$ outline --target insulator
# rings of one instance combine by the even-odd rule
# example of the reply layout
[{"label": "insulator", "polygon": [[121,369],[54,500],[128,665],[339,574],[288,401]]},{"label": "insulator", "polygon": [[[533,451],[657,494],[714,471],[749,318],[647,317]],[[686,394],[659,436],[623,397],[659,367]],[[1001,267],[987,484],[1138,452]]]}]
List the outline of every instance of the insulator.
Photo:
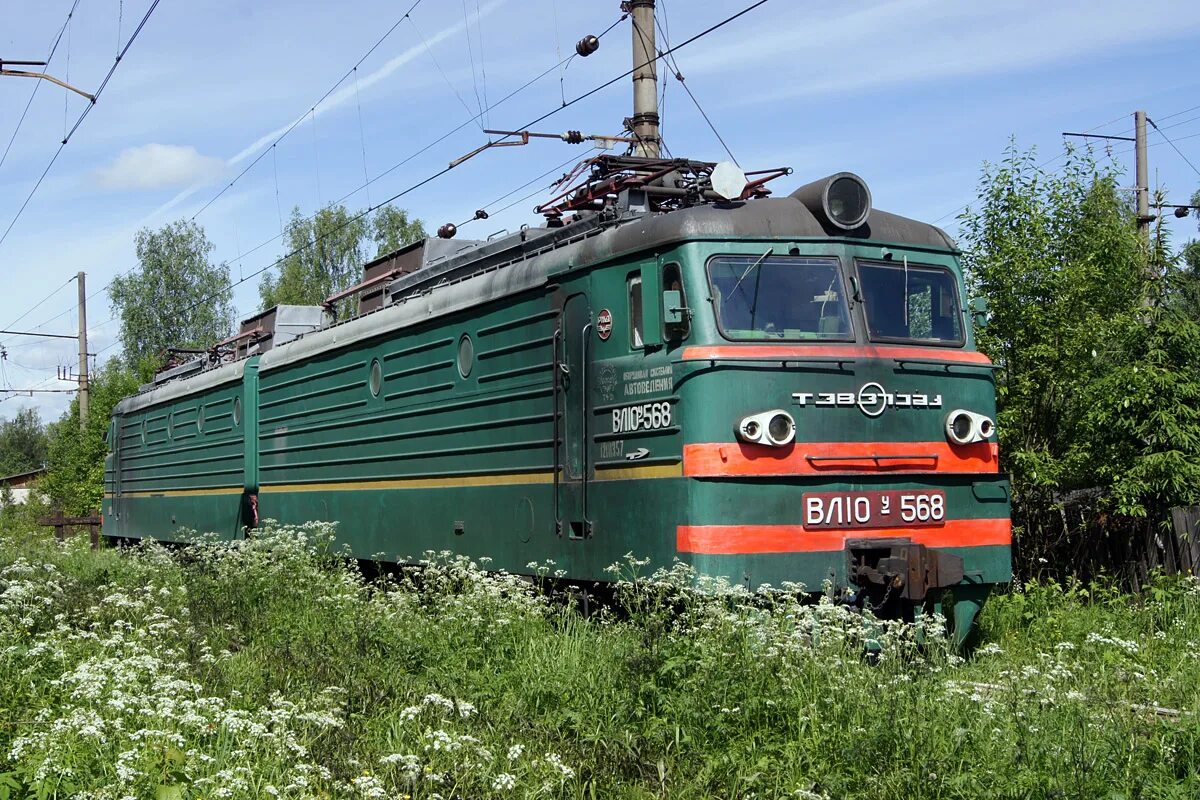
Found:
[{"label": "insulator", "polygon": [[487,211],[483,209],[479,209],[475,212],[474,219],[483,220],[488,219],[489,215]]},{"label": "insulator", "polygon": [[438,237],[444,239],[451,239],[457,234],[457,226],[451,223],[447,223],[438,228],[437,233]]},{"label": "insulator", "polygon": [[566,143],[575,144],[579,144],[583,143],[585,137],[583,135],[579,130],[569,130],[564,135],[563,133],[562,138]]},{"label": "insulator", "polygon": [[1183,218],[1187,217],[1189,212],[1189,208],[1185,207],[1176,207],[1173,213],[1175,217],[1179,218]]},{"label": "insulator", "polygon": [[600,45],[599,39],[593,35],[587,35],[578,41],[576,45],[577,54],[582,57],[586,57],[597,51]]}]

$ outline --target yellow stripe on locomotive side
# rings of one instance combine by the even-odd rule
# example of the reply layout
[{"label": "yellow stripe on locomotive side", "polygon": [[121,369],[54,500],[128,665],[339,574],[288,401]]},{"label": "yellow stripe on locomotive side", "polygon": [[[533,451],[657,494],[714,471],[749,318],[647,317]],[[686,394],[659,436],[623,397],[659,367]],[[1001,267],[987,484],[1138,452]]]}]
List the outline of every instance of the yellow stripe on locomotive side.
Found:
[{"label": "yellow stripe on locomotive side", "polygon": [[[241,494],[244,488],[239,487],[226,487],[202,489],[158,490],[136,491],[125,491],[121,493],[120,498],[135,497],[169,497],[202,496],[233,494]],[[105,493],[104,497],[108,499],[118,499],[117,495],[113,493]]]},{"label": "yellow stripe on locomotive side", "polygon": [[509,473],[442,477],[436,478],[405,478],[313,483],[266,485],[260,486],[259,493],[268,493],[397,489],[444,488],[533,484],[547,484],[553,482],[553,474],[549,472],[533,473]]},{"label": "yellow stripe on locomotive side", "polygon": [[683,466],[681,462],[675,464],[639,466],[635,467],[597,465],[595,480],[625,480],[646,479],[677,478],[683,476]]},{"label": "yellow stripe on locomotive side", "polygon": [[[553,472],[532,472],[528,473],[508,473],[422,478],[417,477],[372,480],[264,485],[259,488],[259,494],[299,492],[444,488],[525,485],[543,485],[553,483]],[[682,464],[631,466],[597,466],[596,481],[676,478],[684,476]],[[223,488],[123,492],[121,497],[173,497],[240,494],[243,487],[221,487]],[[117,496],[107,492],[104,497],[112,499]]]}]

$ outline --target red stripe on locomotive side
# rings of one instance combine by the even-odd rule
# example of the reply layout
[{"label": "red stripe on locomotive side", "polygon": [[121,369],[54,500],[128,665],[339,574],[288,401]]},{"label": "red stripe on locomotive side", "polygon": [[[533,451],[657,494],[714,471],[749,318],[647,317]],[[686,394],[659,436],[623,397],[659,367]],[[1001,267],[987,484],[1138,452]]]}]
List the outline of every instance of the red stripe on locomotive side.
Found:
[{"label": "red stripe on locomotive side", "polygon": [[808,530],[801,525],[706,525],[677,527],[677,550],[681,553],[728,555],[841,551],[848,539],[904,539],[931,547],[965,547],[998,545],[1011,546],[1011,521],[1007,519],[951,519],[939,527],[834,529]]},{"label": "red stripe on locomotive side", "polygon": [[925,347],[897,346],[849,345],[815,345],[799,346],[777,345],[740,345],[694,346],[685,348],[682,353],[683,360],[736,359],[740,358],[801,359],[808,357],[825,358],[829,357],[932,360],[950,363],[992,365],[991,361],[983,352]]},{"label": "red stripe on locomotive side", "polygon": [[783,448],[743,443],[697,443],[684,445],[683,470],[685,477],[704,477],[908,473],[998,473],[998,445],[993,442],[982,442],[965,445],[953,445],[945,441],[928,442],[802,442]]}]

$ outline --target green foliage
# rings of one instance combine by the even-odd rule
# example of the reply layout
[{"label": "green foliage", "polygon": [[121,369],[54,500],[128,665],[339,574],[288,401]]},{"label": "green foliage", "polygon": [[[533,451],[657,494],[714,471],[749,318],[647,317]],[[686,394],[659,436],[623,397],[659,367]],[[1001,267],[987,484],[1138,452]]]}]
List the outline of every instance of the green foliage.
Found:
[{"label": "green foliage", "polygon": [[973,294],[987,298],[991,313],[986,329],[976,331],[979,345],[1003,370],[997,374],[998,423],[1002,459],[1013,478],[1018,543],[1025,559],[1046,554],[1066,523],[1060,512],[1065,497],[1078,490],[1100,493],[1099,510],[1162,521],[1167,508],[1200,500],[1200,418],[1197,414],[1200,326],[1184,301],[1187,273],[1179,269],[1160,230],[1148,252],[1137,230],[1133,210],[1120,193],[1117,173],[1096,163],[1090,152],[1068,151],[1066,164],[1054,174],[1038,169],[1034,154],[1010,147],[1000,165],[985,165],[979,188],[979,204],[961,217],[968,283]]},{"label": "green foliage", "polygon": [[113,406],[121,399],[137,391],[139,380],[131,370],[117,359],[113,359],[90,375],[89,413],[86,428],[80,431],[78,401],[74,399],[68,412],[49,427],[50,444],[49,451],[50,471],[41,484],[41,489],[48,494],[52,506],[61,509],[69,515],[83,515],[99,509],[103,494],[104,461],[107,450],[105,438]]},{"label": "green foliage", "polygon": [[13,419],[0,421],[0,477],[26,472],[42,467],[46,463],[48,439],[45,428],[36,409],[26,408],[19,411]]},{"label": "green foliage", "polygon": [[[1193,239],[1187,242],[1182,249],[1180,256],[1182,265],[1178,278],[1178,288],[1173,294],[1184,313],[1200,318],[1200,240]],[[1200,189],[1191,196],[1190,205],[1200,206]],[[1192,213],[1200,221],[1200,209]]]},{"label": "green foliage", "polygon": [[126,363],[146,381],[163,365],[168,347],[195,348],[207,347],[227,336],[235,320],[228,265],[213,265],[208,258],[213,248],[202,227],[193,222],[179,220],[158,230],[141,229],[136,236],[136,250],[139,266],[133,273],[113,279],[108,291],[112,308],[121,321],[121,339]]},{"label": "green foliage", "polygon": [[377,246],[373,259],[399,249],[415,241],[425,238],[427,234],[420,220],[411,220],[405,210],[389,205],[376,210],[371,226],[371,237]]},{"label": "green foliage", "polygon": [[[0,502],[0,539],[7,536],[20,537],[28,536],[39,529],[38,520],[49,513],[50,509],[39,491],[30,495],[25,502],[18,504],[10,502],[6,496]],[[0,491],[0,495],[5,495],[8,487],[2,487]]]},{"label": "green foliage", "polygon": [[371,582],[331,551],[331,526],[315,524],[296,528],[269,527],[251,540],[168,551],[154,545],[89,553],[81,540],[59,548],[44,539],[0,541],[0,671],[0,718],[0,768],[15,796],[166,797],[657,798],[736,797],[872,800],[974,797],[1194,797],[1200,787],[1200,706],[1194,688],[1200,677],[1200,585],[1193,579],[1157,579],[1136,599],[1101,586],[1030,584],[989,604],[982,619],[988,642],[968,661],[953,652],[935,619],[887,624],[785,591],[751,594],[724,583],[694,587],[697,576],[685,567],[640,577],[632,560],[621,569],[622,613],[607,610],[588,618],[517,580],[444,553]]},{"label": "green foliage", "polygon": [[1093,354],[1107,337],[1112,318],[1133,312],[1139,305],[1143,263],[1130,212],[1116,195],[1117,175],[1099,168],[1088,154],[1072,151],[1060,174],[1046,173],[1036,168],[1034,154],[1010,148],[1002,165],[985,165],[979,191],[980,204],[963,215],[964,262],[972,294],[987,297],[991,314],[987,328],[976,332],[979,346],[1004,368],[998,383],[998,423],[1002,453],[1020,486],[1066,489],[1092,485],[1091,467],[1080,447],[1081,420],[1092,402],[1087,388],[1100,372]]},{"label": "green foliage", "polygon": [[1159,229],[1152,255],[1152,268],[1159,278],[1148,283],[1145,307],[1114,320],[1108,369],[1095,383],[1094,401],[1085,418],[1083,428],[1098,478],[1111,488],[1117,512],[1131,516],[1155,515],[1162,518],[1172,506],[1200,504],[1200,321],[1178,299],[1189,278],[1168,251],[1165,231]]},{"label": "green foliage", "polygon": [[405,211],[389,206],[380,209],[371,220],[360,212],[352,212],[340,204],[322,208],[312,219],[302,216],[298,207],[293,209],[285,234],[286,255],[280,267],[278,277],[266,274],[258,286],[263,309],[279,304],[318,305],[331,295],[360,282],[362,264],[368,260],[370,242],[376,243],[376,255],[386,254],[426,235],[420,220],[410,221]]}]

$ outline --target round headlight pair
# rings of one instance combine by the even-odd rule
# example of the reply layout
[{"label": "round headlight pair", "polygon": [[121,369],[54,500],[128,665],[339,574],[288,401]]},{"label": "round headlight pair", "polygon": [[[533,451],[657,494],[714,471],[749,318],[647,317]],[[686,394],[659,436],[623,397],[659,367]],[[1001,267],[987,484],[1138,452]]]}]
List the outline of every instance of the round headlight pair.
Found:
[{"label": "round headlight pair", "polygon": [[995,424],[991,419],[983,415],[962,409],[956,409],[948,414],[945,421],[945,430],[947,438],[954,444],[967,444],[989,440],[995,432]]},{"label": "round headlight pair", "polygon": [[736,427],[738,438],[745,442],[781,447],[791,444],[794,440],[796,432],[794,420],[788,412],[779,409],[744,417]]}]

